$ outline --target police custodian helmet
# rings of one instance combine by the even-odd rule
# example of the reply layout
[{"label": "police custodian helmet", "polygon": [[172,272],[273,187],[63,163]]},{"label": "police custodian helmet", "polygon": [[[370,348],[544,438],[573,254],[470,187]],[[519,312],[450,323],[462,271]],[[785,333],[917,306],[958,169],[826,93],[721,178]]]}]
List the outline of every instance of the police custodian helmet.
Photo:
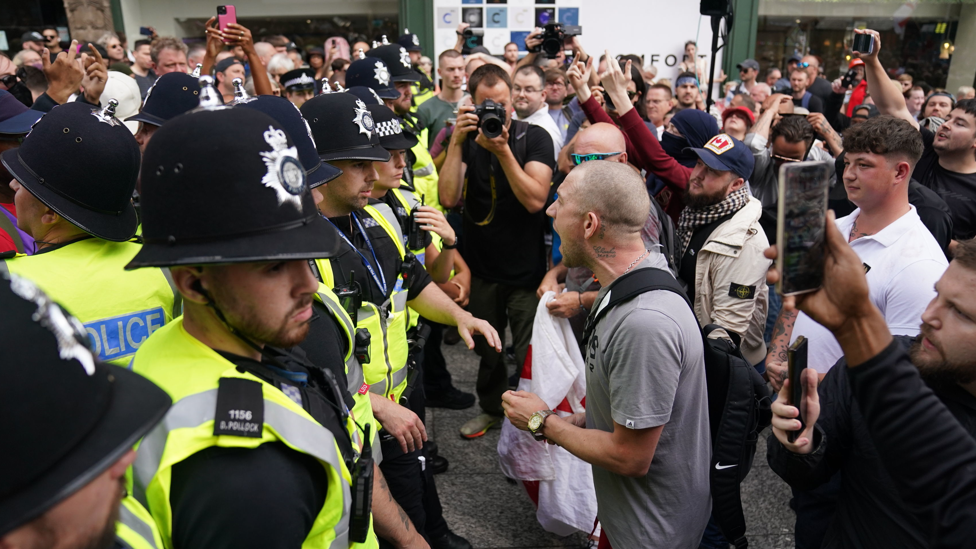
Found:
[{"label": "police custodian helmet", "polygon": [[144,246],[126,268],[327,258],[335,255],[339,243],[335,231],[317,212],[295,144],[280,124],[263,112],[239,108],[195,111],[170,121],[157,132],[146,148],[142,164],[141,181]]}]

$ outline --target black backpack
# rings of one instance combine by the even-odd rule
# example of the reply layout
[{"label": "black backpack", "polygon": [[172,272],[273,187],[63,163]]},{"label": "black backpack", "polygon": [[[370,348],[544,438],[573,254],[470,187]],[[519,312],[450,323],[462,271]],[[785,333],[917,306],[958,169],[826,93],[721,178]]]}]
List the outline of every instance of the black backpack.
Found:
[{"label": "black backpack", "polygon": [[[722,338],[709,339],[708,335],[721,326],[710,324],[702,329],[707,392],[712,448],[712,457],[709,470],[712,501],[712,517],[728,540],[739,549],[748,548],[745,520],[740,499],[740,484],[747,475],[752,465],[759,433],[769,425],[771,418],[771,395],[762,377],[743,357],[739,348],[740,340],[737,334],[726,331],[733,341]],[[642,293],[654,290],[668,290],[680,295],[691,308],[687,295],[671,274],[657,268],[644,268],[622,275],[610,285],[608,303],[601,308],[595,307],[586,321],[583,338],[584,351],[597,322],[613,307]]]}]

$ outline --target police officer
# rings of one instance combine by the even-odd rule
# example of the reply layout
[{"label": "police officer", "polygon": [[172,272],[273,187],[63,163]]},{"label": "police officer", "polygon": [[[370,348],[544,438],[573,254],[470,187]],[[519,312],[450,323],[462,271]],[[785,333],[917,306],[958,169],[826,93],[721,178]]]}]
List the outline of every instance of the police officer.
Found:
[{"label": "police officer", "polygon": [[386,64],[378,58],[366,56],[353,61],[346,70],[346,84],[347,88],[360,87],[366,87],[372,89],[381,100],[394,100],[400,98],[400,93],[391,83],[391,74]]},{"label": "police officer", "polygon": [[498,346],[498,335],[483,321],[475,318],[461,309],[433,284],[420,262],[405,250],[399,222],[386,205],[369,197],[377,177],[373,162],[386,162],[391,156],[380,144],[376,124],[365,103],[349,93],[334,93],[316,97],[303,106],[302,113],[310,125],[320,157],[343,170],[343,175],[315,191],[318,210],[337,230],[341,239],[339,250],[334,257],[317,261],[320,276],[327,286],[336,287],[348,281],[352,272],[361,291],[357,326],[368,330],[371,337],[369,362],[364,365],[365,389],[369,391],[375,416],[384,428],[381,439],[384,460],[381,466],[395,498],[434,547],[471,547],[467,542],[450,531],[440,514],[431,518],[425,514],[423,499],[436,493],[432,477],[424,468],[426,461],[423,445],[427,437],[422,421],[411,407],[411,395],[418,381],[407,366],[408,348],[407,335],[408,305],[425,316],[446,324],[458,324],[460,334],[472,346],[471,332],[480,333]]},{"label": "police officer", "polygon": [[314,70],[307,68],[299,68],[285,73],[281,76],[280,80],[284,90],[284,96],[296,106],[300,108],[307,100],[312,98],[315,94],[315,75]]},{"label": "police officer", "polygon": [[198,106],[200,98],[200,86],[197,79],[181,72],[174,72],[160,76],[148,91],[140,112],[125,119],[126,122],[135,121],[140,123],[135,137],[142,152],[156,130],[169,120]]},{"label": "police officer", "polygon": [[424,72],[419,69],[419,65],[422,54],[422,50],[419,38],[416,34],[410,33],[408,29],[404,29],[404,34],[399,37],[397,41],[398,45],[406,49],[412,66],[420,75],[420,81],[412,86],[413,105],[411,110],[415,111],[418,106],[434,95],[434,86],[429,77]]},{"label": "police officer", "polygon": [[395,99],[384,99],[384,103],[400,117],[407,131],[415,135],[419,141],[407,154],[407,167],[404,180],[419,193],[429,197],[428,204],[440,209],[437,189],[438,177],[432,158],[425,145],[428,141],[426,131],[417,128],[411,109],[411,84],[419,82],[422,75],[411,67],[409,52],[403,47],[396,44],[379,46],[370,51],[370,55],[384,61],[390,72],[390,80],[401,94]]},{"label": "police officer", "polygon": [[[340,383],[344,398],[349,404],[354,421],[347,422],[347,429],[357,450],[361,452],[365,444],[362,432],[368,425],[375,466],[382,462],[382,455],[379,434],[380,428],[373,415],[368,391],[360,391],[364,383],[362,366],[357,358],[357,334],[361,346],[368,345],[368,332],[358,334],[354,324],[331,289],[321,284],[312,307],[320,318],[331,318],[333,322],[312,322],[308,335],[300,346],[312,364],[333,368],[333,373]],[[297,109],[285,99],[273,96],[257,96],[239,106],[260,111],[274,118],[292,138],[303,166],[313,166],[306,171],[309,188],[315,188],[327,183],[343,172],[320,160],[306,122]],[[397,545],[405,545],[411,542],[411,534],[403,528],[399,507],[387,497],[376,498],[373,512],[376,529]],[[389,490],[383,480],[382,474],[378,467],[374,471],[374,494],[388,494]],[[329,344],[336,337],[328,332],[338,330],[345,345],[343,350]]]},{"label": "police officer", "polygon": [[137,230],[137,216],[131,200],[140,164],[139,147],[129,130],[112,115],[111,105],[103,110],[79,103],[69,103],[52,110],[38,122],[19,148],[4,152],[0,159],[14,178],[11,185],[15,192],[19,227],[34,237],[37,249],[33,256],[18,256],[0,263],[0,268],[30,279],[74,313],[84,324],[100,359],[124,366],[148,336],[179,314],[179,301],[164,272],[158,268],[129,274],[122,269],[139,249],[139,244],[131,241]]},{"label": "police officer", "polygon": [[[334,307],[336,297],[319,286],[306,259],[332,256],[338,243],[334,231],[317,216],[295,144],[277,121],[253,109],[241,108],[197,111],[172,122],[157,134],[146,152],[143,173],[146,245],[128,267],[170,266],[177,287],[187,300],[184,316],[149,341],[131,367],[159,384],[177,400],[164,426],[143,441],[144,452],[134,464],[134,493],[144,495],[167,547],[342,547],[371,539],[371,525],[365,486],[373,485],[371,453],[349,437],[348,422],[362,420],[350,413],[343,370],[350,333],[315,315],[315,299]],[[299,345],[317,322],[317,343],[331,350],[333,359],[328,365],[313,365]],[[401,521],[400,544],[418,543],[420,536]],[[261,508],[259,520],[241,519]]]},{"label": "police officer", "polygon": [[82,325],[28,280],[14,275],[0,275],[0,345],[5,350],[0,356],[0,417],[5,418],[4,447],[0,464],[0,547],[15,549],[42,547],[105,549],[120,547],[143,549],[163,546],[149,514],[132,497],[123,497],[124,472],[136,457],[132,445],[160,421],[172,402],[166,393],[144,378],[121,367],[103,364],[92,354]]},{"label": "police officer", "polygon": [[[402,179],[409,171],[405,164],[405,156],[409,149],[417,145],[417,137],[403,129],[402,121],[386,106],[368,106],[379,132],[381,145],[391,153],[391,160],[385,163],[373,163],[379,175],[372,194],[372,198],[386,202],[400,223],[408,249],[422,263],[434,282],[457,303],[467,298],[462,294],[470,289],[470,274],[465,282],[449,282],[457,273],[469,270],[460,255],[456,252],[457,236],[444,215],[434,207],[426,205],[427,195],[420,196]],[[464,409],[474,406],[475,397],[454,387],[440,348],[443,326],[425,319],[424,324],[428,327],[427,344],[412,357],[423,369],[425,406]],[[447,463],[444,458],[434,454],[435,471],[447,470]],[[420,322],[419,314],[413,313],[408,326],[412,329]],[[416,212],[416,223],[411,220],[411,212]]]}]

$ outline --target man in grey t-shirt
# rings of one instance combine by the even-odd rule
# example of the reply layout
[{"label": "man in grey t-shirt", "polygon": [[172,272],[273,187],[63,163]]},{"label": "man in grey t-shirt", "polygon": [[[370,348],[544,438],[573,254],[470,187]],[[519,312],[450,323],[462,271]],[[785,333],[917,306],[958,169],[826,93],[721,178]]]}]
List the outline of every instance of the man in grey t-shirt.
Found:
[{"label": "man in grey t-shirt", "polygon": [[[502,397],[506,414],[513,425],[563,447],[592,466],[600,520],[609,545],[618,549],[638,547],[690,549],[697,548],[711,511],[709,485],[710,442],[702,343],[697,321],[682,297],[667,291],[651,291],[615,306],[600,320],[586,350],[587,380],[586,413],[563,418],[548,413],[558,402],[546,403],[530,392],[508,392]],[[666,267],[659,252],[646,250],[640,234],[650,205],[641,177],[623,164],[593,160],[573,170],[561,186],[557,201],[547,210],[562,241],[561,250],[567,266],[586,266],[604,284],[594,304],[598,311],[613,290],[613,281],[633,269]]]}]

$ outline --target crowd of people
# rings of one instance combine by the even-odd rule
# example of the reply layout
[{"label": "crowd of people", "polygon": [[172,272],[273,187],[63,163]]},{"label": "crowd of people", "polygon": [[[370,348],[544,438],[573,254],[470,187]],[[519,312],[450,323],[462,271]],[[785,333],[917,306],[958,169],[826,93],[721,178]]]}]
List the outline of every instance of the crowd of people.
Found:
[{"label": "crowd of people", "polygon": [[[472,547],[446,523],[434,476],[449,466],[426,431],[426,408],[477,409],[459,430],[469,440],[507,423],[538,448],[553,444],[592,468],[591,547],[727,548],[744,546],[744,533],[727,531],[713,472],[737,466],[717,462],[709,364],[717,343],[773,392],[766,460],[793,491],[796,547],[971,547],[976,529],[976,367],[970,354],[976,321],[976,91],[945,91],[880,64],[881,35],[869,29],[873,53],[853,53],[846,72],[829,81],[817,56],[797,54],[764,72],[754,58],[737,62],[738,80],[716,75],[723,91],[714,102],[705,96],[709,76],[689,41],[681,71],[672,82],[635,55],[589,54],[575,35],[554,58],[542,52],[542,28],[496,55],[465,47],[466,23],[458,26],[456,47],[437,53],[436,73],[416,34],[352,43],[337,36],[303,52],[284,35],[254,39],[248,27],[209,20],[202,46],[159,35],[128,46],[110,32],[93,44],[63,46],[55,28],[24,34],[21,53],[0,57],[0,180],[0,297],[0,408],[11,436],[0,481],[0,548],[210,547]],[[811,293],[782,297],[774,287],[780,167],[807,160],[826,164],[830,176],[823,287]],[[531,358],[540,313],[566,327],[572,393],[541,396],[515,388],[552,366]],[[475,395],[455,388],[441,346],[462,342],[480,358]],[[792,402],[787,351],[802,335],[810,344],[801,402]],[[663,282],[630,294],[636,274]],[[537,503],[541,478],[519,478]]]}]

